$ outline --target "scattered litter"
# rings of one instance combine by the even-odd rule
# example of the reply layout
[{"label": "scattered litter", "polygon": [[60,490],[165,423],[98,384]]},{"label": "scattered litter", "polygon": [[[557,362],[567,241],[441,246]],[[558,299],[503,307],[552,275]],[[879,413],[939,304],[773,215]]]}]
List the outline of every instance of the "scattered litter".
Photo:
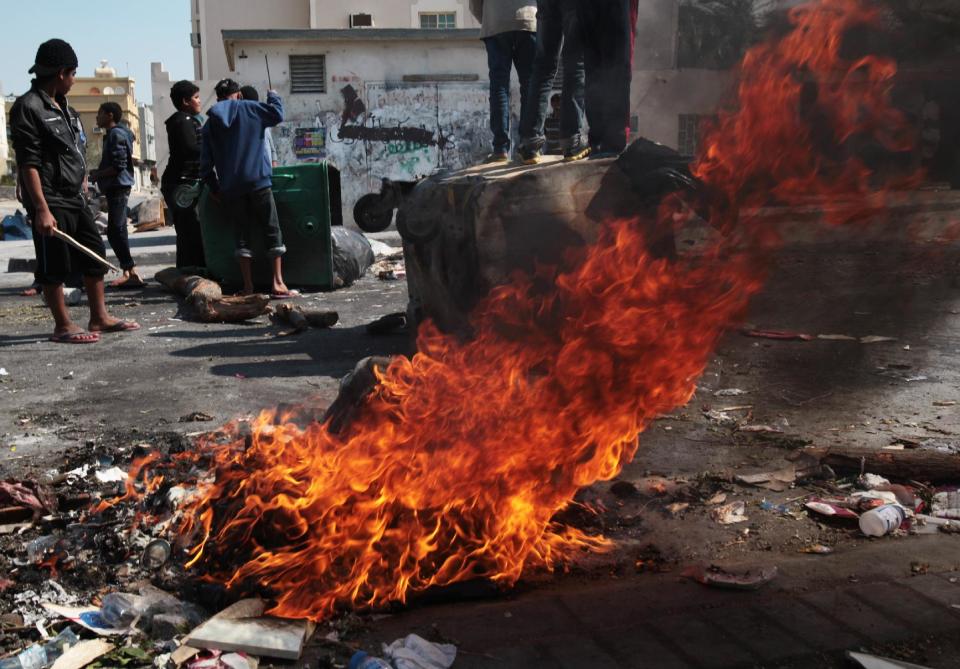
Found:
[{"label": "scattered litter", "polygon": [[81,641],[71,647],[53,663],[51,669],[82,669],[99,658],[111,652],[114,648],[113,644],[101,639]]},{"label": "scattered litter", "polygon": [[13,657],[0,660],[0,669],[38,669],[50,666],[56,659],[61,657],[69,648],[79,643],[79,638],[68,626],[54,638],[33,645]]},{"label": "scattered litter", "polygon": [[836,341],[851,341],[855,342],[859,339],[848,335],[836,334],[821,334],[816,337],[821,340]]},{"label": "scattered litter", "polygon": [[950,400],[948,401],[934,401],[932,406],[939,407],[952,407],[957,405],[957,401]]},{"label": "scattered litter", "polygon": [[0,367],[0,377],[5,377],[9,375],[8,371],[4,368]]},{"label": "scattered litter", "polygon": [[782,516],[795,517],[789,506],[785,504],[775,504],[766,500],[762,500],[759,505],[762,510],[771,512]]},{"label": "scattered litter", "polygon": [[712,565],[708,567],[698,565],[687,569],[683,572],[684,576],[691,578],[705,585],[721,588],[741,590],[757,590],[774,579],[778,573],[777,566],[765,567],[752,567],[740,569],[727,569]]},{"label": "scattered litter", "polygon": [[838,505],[833,502],[820,499],[811,499],[803,505],[808,509],[822,515],[843,518],[858,519],[859,515],[851,509]]},{"label": "scattered litter", "polygon": [[169,560],[172,550],[170,543],[163,539],[156,539],[147,544],[141,556],[141,564],[144,568],[152,571],[160,568]]},{"label": "scattered litter", "polygon": [[717,390],[714,394],[715,397],[727,397],[740,396],[749,394],[749,391],[744,390],[737,388],[730,388],[726,389]]},{"label": "scattered litter", "polygon": [[835,551],[833,548],[822,544],[813,544],[801,548],[798,552],[807,554],[826,555],[831,554]]},{"label": "scattered litter", "polygon": [[411,634],[406,637],[395,641],[389,645],[384,645],[383,652],[387,659],[391,660],[391,665],[397,669],[447,669],[453,665],[457,654],[457,647],[451,644],[440,644],[430,642],[415,634]]},{"label": "scattered litter", "polygon": [[742,483],[759,487],[773,491],[780,492],[787,490],[796,481],[797,475],[797,470],[795,465],[789,465],[789,466],[779,470],[746,475],[739,475],[735,477],[736,481]]},{"label": "scattered litter", "polygon": [[208,422],[214,420],[214,416],[200,411],[196,411],[180,417],[178,422],[182,423],[195,422]]},{"label": "scattered litter", "polygon": [[906,510],[898,504],[885,504],[862,514],[859,518],[859,526],[864,535],[872,537],[880,537],[898,530],[907,518]]},{"label": "scattered litter", "polygon": [[121,482],[126,481],[128,477],[126,472],[118,467],[112,467],[112,468],[95,472],[95,477],[100,483]]},{"label": "scattered litter", "polygon": [[893,342],[897,341],[897,338],[893,337],[870,335],[872,336],[865,336],[860,338],[859,341],[862,344],[871,344],[878,343]]},{"label": "scattered litter", "polygon": [[726,493],[721,492],[715,494],[707,500],[706,500],[705,504],[709,506],[717,505],[722,504],[726,501],[727,497]]},{"label": "scattered litter", "polygon": [[848,651],[846,654],[847,658],[851,659],[865,669],[930,669],[929,667],[881,657],[857,652]]},{"label": "scattered litter", "polygon": [[724,525],[735,524],[748,521],[750,519],[745,515],[746,505],[741,500],[713,508],[710,513],[711,517],[717,522]]},{"label": "scattered litter", "polygon": [[49,612],[82,626],[100,636],[123,634],[127,630],[111,628],[101,617],[99,608],[90,606],[84,607],[63,606],[44,601],[43,606]]},{"label": "scattered litter", "polygon": [[745,330],[741,332],[746,336],[756,338],[760,338],[778,340],[788,340],[810,341],[816,338],[813,335],[789,331],[769,330]]},{"label": "scattered litter", "polygon": [[676,516],[680,514],[684,511],[688,509],[690,505],[689,503],[673,503],[666,506],[666,509],[671,515]]},{"label": "scattered litter", "polygon": [[907,382],[916,382],[925,381],[929,379],[929,377],[925,375],[912,375],[914,376],[909,376],[904,379]]},{"label": "scattered litter", "polygon": [[749,425],[742,425],[738,426],[738,431],[746,433],[759,433],[782,434],[783,430],[774,426],[758,424],[753,424]]},{"label": "scattered litter", "polygon": [[263,601],[258,599],[247,599],[239,601],[205,622],[191,632],[183,642],[187,645],[197,648],[248,653],[252,655],[295,660],[300,658],[305,641],[314,626],[304,621],[288,620],[262,616],[265,607]]}]

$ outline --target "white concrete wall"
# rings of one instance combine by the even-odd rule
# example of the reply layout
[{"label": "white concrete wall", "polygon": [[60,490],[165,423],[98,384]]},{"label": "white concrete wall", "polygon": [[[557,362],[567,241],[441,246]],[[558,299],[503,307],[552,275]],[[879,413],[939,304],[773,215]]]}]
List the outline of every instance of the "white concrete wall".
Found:
[{"label": "white concrete wall", "polygon": [[143,104],[138,106],[140,121],[140,132],[141,160],[155,162],[157,157],[156,150],[156,134],[155,119],[152,105],[147,105]]},{"label": "white concrete wall", "polygon": [[[475,163],[491,150],[492,135],[489,130],[488,81],[484,48],[479,39],[460,42],[309,42],[237,43],[250,57],[238,60],[238,79],[263,91],[268,87],[264,55],[268,56],[273,84],[285,101],[286,121],[273,132],[281,165],[328,160],[341,170],[345,220],[351,221],[353,204],[366,193],[379,191],[382,178],[411,181],[443,169],[459,169]],[[327,93],[291,95],[288,71],[289,54],[324,54],[326,56]],[[474,81],[403,82],[404,75],[465,75]],[[514,81],[514,128],[518,125],[519,109],[518,83]],[[361,101],[362,107],[344,105],[351,89]],[[308,134],[317,147],[313,152],[301,146]]]},{"label": "white concrete wall", "polygon": [[194,50],[195,80],[207,79],[218,80],[230,75],[223,44],[222,31],[226,29],[308,29],[310,25],[310,0],[188,0],[191,4],[192,31],[200,33],[200,46]]},{"label": "white concrete wall", "polygon": [[475,28],[480,26],[470,14],[467,0],[358,0],[348,3],[341,0],[309,0],[310,8],[310,28],[336,29],[349,27],[349,15],[357,13],[372,14],[375,28],[420,28],[419,12],[457,12],[457,28]]},{"label": "white concrete wall", "polygon": [[[6,175],[8,171],[9,162],[12,158],[11,153],[12,148],[9,145],[7,137],[6,122],[6,114],[5,112],[0,115],[0,175]],[[0,84],[0,101],[4,99],[2,84]]]}]

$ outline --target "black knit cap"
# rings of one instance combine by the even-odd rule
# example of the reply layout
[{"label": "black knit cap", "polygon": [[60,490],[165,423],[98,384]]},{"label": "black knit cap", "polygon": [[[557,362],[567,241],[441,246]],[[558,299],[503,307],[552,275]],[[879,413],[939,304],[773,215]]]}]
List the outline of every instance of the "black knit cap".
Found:
[{"label": "black knit cap", "polygon": [[58,72],[64,69],[76,69],[79,63],[76,53],[69,43],[61,39],[54,38],[42,43],[39,47],[35,59],[35,64],[29,69],[29,73],[34,73],[41,76],[47,76]]},{"label": "black knit cap", "polygon": [[215,93],[218,99],[223,99],[230,95],[240,92],[241,89],[239,84],[231,79],[227,78],[219,81],[215,87]]}]

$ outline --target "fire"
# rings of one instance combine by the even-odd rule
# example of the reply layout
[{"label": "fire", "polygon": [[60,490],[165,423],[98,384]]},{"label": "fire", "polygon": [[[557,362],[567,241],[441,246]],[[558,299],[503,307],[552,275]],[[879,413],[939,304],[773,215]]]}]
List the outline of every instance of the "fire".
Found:
[{"label": "fire", "polygon": [[292,416],[266,411],[253,423],[250,437],[234,429],[232,441],[201,446],[212,475],[186,507],[183,535],[194,540],[191,565],[234,588],[267,590],[275,595],[274,615],[322,619],[341,607],[379,607],[433,587],[484,577],[508,587],[530,566],[554,568],[578,549],[603,550],[609,543],[553,521],[582,487],[614,477],[638,450],[637,437],[654,418],[688,402],[720,336],[743,315],[751,296],[760,289],[777,233],[746,209],[859,195],[859,208],[833,217],[838,224],[881,206],[875,175],[865,163],[845,150],[849,139],[868,137],[895,151],[910,146],[905,121],[888,103],[895,63],[871,56],[848,61],[842,53],[843,34],[854,26],[875,21],[878,13],[856,0],[821,0],[792,11],[792,32],[751,49],[743,61],[736,106],[720,113],[693,171],[728,205],[716,208],[710,221],[723,232],[703,254],[670,262],[648,254],[643,219],[608,221],[597,243],[564,268],[544,268],[495,289],[474,312],[475,338],[464,343],[426,322],[418,334],[418,354],[391,362],[357,420],[336,436],[321,424],[298,425]]}]

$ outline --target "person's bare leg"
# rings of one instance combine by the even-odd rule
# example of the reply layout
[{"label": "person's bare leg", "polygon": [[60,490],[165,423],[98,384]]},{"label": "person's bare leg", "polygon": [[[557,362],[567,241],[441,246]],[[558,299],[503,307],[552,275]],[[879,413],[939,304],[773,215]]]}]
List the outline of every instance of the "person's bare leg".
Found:
[{"label": "person's bare leg", "polygon": [[272,263],[273,274],[272,289],[274,294],[284,294],[289,291],[284,282],[282,275],[282,257],[278,256],[271,259]]},{"label": "person's bare leg", "polygon": [[72,322],[69,311],[65,303],[63,285],[61,284],[44,284],[42,287],[43,294],[47,305],[50,310],[55,322],[55,326],[54,335],[63,335],[83,332],[82,328]]},{"label": "person's bare leg", "polygon": [[254,288],[252,276],[252,258],[240,257],[238,260],[243,283],[242,295],[252,295],[254,292]]},{"label": "person's bare leg", "polygon": [[120,320],[111,316],[106,309],[105,299],[104,282],[102,277],[96,276],[84,276],[83,280],[89,303],[90,315],[90,319],[88,329],[92,332],[106,329],[116,325]]}]

